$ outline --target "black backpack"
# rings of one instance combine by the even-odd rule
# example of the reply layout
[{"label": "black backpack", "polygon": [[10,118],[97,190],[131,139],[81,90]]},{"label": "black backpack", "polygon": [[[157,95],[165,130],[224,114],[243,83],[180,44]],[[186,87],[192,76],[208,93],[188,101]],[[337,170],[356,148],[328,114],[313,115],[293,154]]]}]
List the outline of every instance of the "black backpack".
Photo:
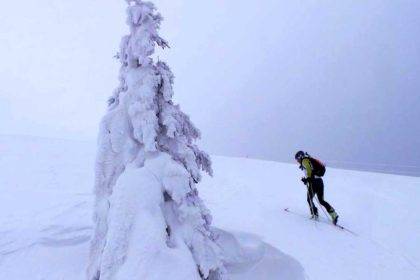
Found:
[{"label": "black backpack", "polygon": [[308,157],[313,168],[313,174],[320,177],[324,176],[326,169],[325,164],[324,164],[320,161],[317,159],[310,157]]}]

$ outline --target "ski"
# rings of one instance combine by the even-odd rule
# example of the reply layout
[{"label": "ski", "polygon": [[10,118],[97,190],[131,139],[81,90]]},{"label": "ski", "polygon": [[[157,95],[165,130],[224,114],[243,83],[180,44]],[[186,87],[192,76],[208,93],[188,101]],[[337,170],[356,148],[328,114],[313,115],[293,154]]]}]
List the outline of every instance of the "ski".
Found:
[{"label": "ski", "polygon": [[[328,222],[324,220],[316,219],[311,219],[310,217],[310,220],[314,220],[313,221],[322,223],[327,224],[331,226],[335,227],[343,231],[345,231],[352,234],[356,236],[359,236],[354,232],[341,225],[337,224],[333,224],[333,223],[328,221]],[[285,208],[284,211],[288,213],[295,214],[293,215],[299,216],[303,218],[307,218],[305,216],[299,213],[293,211],[288,208]]]}]

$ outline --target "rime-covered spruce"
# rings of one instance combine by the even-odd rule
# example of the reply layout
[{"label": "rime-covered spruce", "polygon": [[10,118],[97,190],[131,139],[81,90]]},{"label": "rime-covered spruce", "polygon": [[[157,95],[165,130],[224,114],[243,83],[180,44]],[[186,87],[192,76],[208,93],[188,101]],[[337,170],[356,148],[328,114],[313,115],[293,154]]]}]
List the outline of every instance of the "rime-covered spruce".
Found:
[{"label": "rime-covered spruce", "polygon": [[151,2],[136,1],[128,1],[127,20],[130,30],[129,35],[123,37],[118,55],[121,65],[119,76],[120,84],[108,102],[108,109],[100,124],[95,172],[95,186],[94,233],[91,243],[90,260],[87,273],[89,280],[132,279],[225,279],[225,271],[217,238],[211,227],[211,215],[199,197],[196,187],[201,178],[200,171],[212,174],[211,161],[208,155],[197,147],[193,142],[201,136],[199,131],[191,122],[188,116],[172,101],[174,76],[166,63],[152,59],[156,46],[166,48],[169,44],[159,36],[158,31],[162,18]]}]

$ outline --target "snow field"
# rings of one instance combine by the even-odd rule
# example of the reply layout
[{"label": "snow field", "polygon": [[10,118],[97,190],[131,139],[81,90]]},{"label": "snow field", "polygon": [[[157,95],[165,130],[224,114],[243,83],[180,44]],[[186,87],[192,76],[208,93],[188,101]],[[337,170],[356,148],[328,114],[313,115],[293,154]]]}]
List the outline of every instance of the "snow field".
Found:
[{"label": "snow field", "polygon": [[[287,279],[402,279],[419,279],[420,253],[418,238],[420,223],[418,216],[419,178],[341,170],[327,169],[325,181],[326,189],[325,199],[337,209],[342,224],[356,232],[358,237],[328,225],[307,220],[303,217],[286,213],[282,210],[287,207],[303,215],[308,215],[304,186],[299,181],[301,174],[295,165],[247,159],[214,157],[214,178],[205,177],[199,186],[200,195],[213,214],[213,224],[220,229],[220,241],[230,254],[227,267],[232,279]],[[73,280],[85,279],[89,247],[93,226],[91,219],[93,204],[92,186],[95,144],[54,139],[14,136],[0,136],[0,279]],[[130,253],[137,253],[134,248]]]}]

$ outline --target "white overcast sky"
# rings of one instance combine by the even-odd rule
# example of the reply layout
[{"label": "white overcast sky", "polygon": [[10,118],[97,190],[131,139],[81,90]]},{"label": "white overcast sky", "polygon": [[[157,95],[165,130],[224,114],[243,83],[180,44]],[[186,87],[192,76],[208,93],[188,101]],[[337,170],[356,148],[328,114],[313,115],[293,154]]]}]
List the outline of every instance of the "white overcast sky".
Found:
[{"label": "white overcast sky", "polygon": [[[161,34],[169,40],[172,48],[158,54],[161,59],[167,60],[176,77],[175,98],[203,132],[202,144],[210,153],[254,157],[276,160],[290,160],[297,149],[304,149],[325,159],[380,164],[420,166],[420,1],[369,0],[357,1],[323,1],[233,0],[229,1],[161,0],[155,2],[165,19]],[[118,63],[112,57],[117,51],[120,39],[125,32],[125,0],[80,0],[27,0],[3,2],[0,12],[0,133],[39,135],[64,138],[95,139],[98,122],[105,109],[106,99],[117,85]]]}]

